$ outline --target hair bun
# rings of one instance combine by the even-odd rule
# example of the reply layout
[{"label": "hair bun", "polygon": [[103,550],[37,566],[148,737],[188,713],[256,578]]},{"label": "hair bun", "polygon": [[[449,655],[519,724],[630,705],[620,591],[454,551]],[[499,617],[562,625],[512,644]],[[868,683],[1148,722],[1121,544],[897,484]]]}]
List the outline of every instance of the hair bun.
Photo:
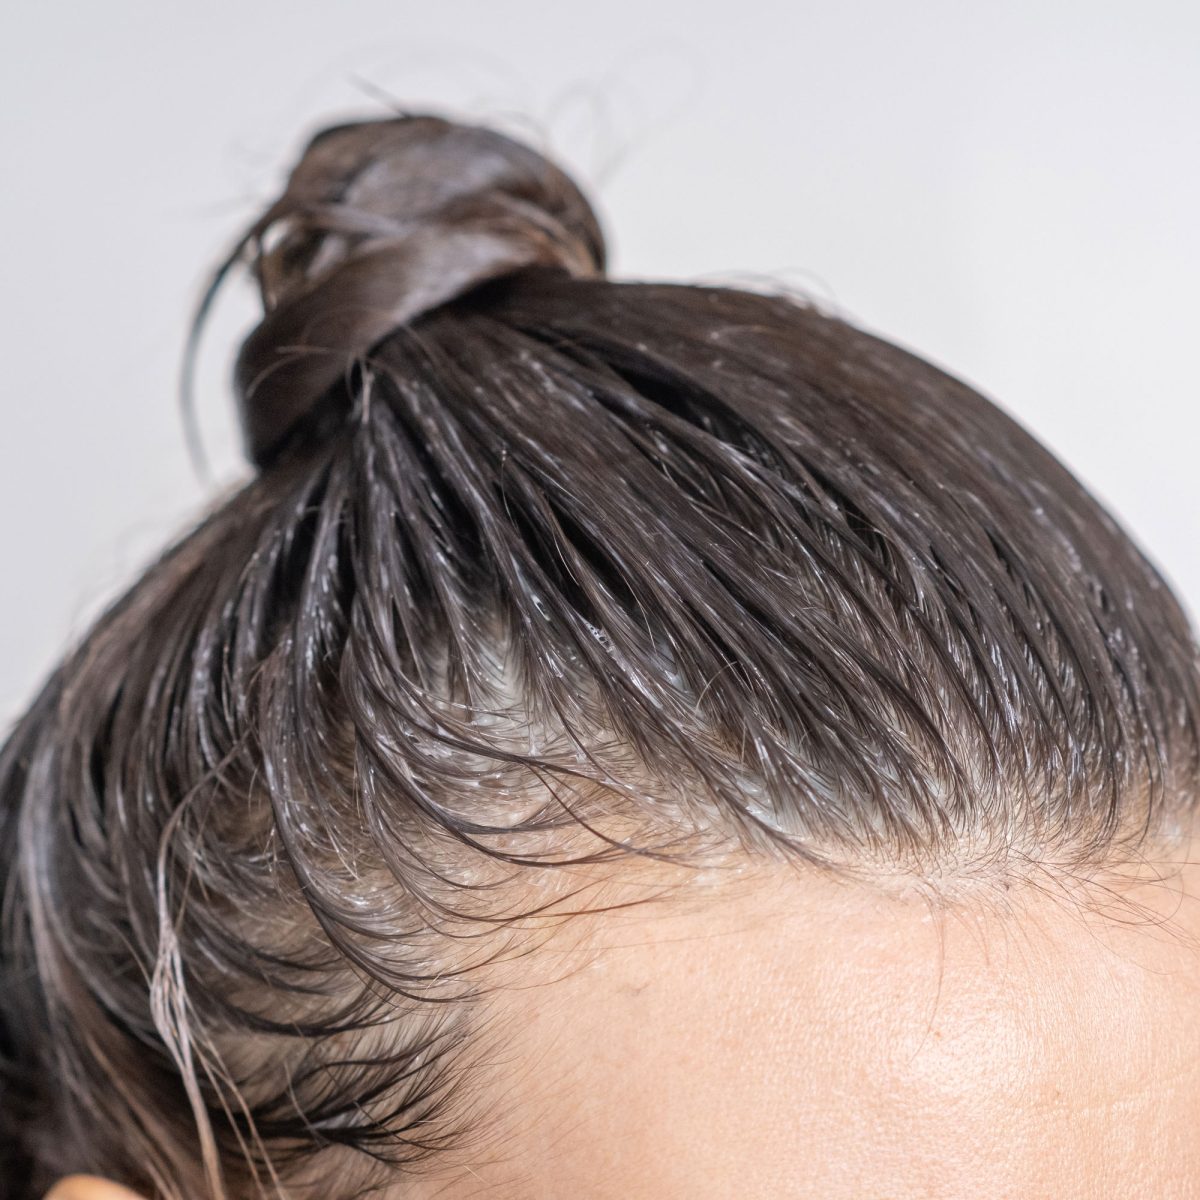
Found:
[{"label": "hair bun", "polygon": [[335,125],[312,137],[281,196],[244,236],[234,257],[252,249],[251,266],[261,288],[265,316],[240,347],[235,376],[248,454],[259,467],[265,466],[293,429],[350,365],[392,330],[490,280],[533,266],[559,267],[577,275],[595,275],[604,270],[605,246],[597,218],[580,190],[562,171],[531,149],[495,131],[426,115]]}]

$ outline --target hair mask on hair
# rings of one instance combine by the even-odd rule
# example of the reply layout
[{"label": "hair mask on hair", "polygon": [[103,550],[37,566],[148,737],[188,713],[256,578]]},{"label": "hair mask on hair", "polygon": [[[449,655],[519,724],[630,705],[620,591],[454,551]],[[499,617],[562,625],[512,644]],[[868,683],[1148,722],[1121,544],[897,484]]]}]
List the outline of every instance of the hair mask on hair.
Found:
[{"label": "hair mask on hair", "polygon": [[[503,134],[422,115],[334,126],[312,138],[282,193],[217,269],[200,318],[237,265],[258,281],[265,314],[238,352],[233,380],[254,477],[181,535],[64,656],[0,753],[0,1178],[23,1200],[66,1172],[97,1172],[164,1197],[354,1196],[384,1185],[398,1196],[731,1195],[859,1195],[1089,1194],[1135,1179],[1154,1127],[1178,1172],[1153,1193],[1188,1195],[1186,1028],[1189,850],[1200,755],[1200,676],[1194,632],[1159,574],[1075,478],[1011,418],[959,380],[792,295],[608,278],[596,214],[561,169]],[[1117,915],[1152,934],[1177,901],[1168,949],[1137,941],[1090,960]],[[1018,944],[1028,958],[1008,972],[976,949]],[[915,1028],[943,996],[950,1009],[942,1039]],[[1054,1102],[1052,1079],[1078,1085]]]}]

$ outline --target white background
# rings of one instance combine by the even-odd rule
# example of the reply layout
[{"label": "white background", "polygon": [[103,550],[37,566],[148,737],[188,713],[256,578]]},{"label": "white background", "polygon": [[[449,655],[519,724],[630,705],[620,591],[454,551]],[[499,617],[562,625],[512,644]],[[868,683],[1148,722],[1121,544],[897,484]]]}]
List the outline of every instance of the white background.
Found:
[{"label": "white background", "polygon": [[1193,615],[1200,609],[1200,557],[1196,550],[1200,230],[1200,3],[1040,0],[947,3],[589,0],[401,0],[10,3],[0,19],[0,348],[3,352],[0,439],[0,722],[12,718],[67,643],[209,497],[244,474],[225,381],[237,335],[255,315],[249,285],[233,288],[214,325],[201,368],[200,420],[214,477],[198,478],[187,456],[175,385],[181,345],[204,268],[273,194],[306,135],[333,118],[383,113],[386,101],[494,121],[558,155],[594,197],[610,236],[613,275],[696,280],[780,279],[965,377],[1034,429],[1107,503],[1179,590]]}]

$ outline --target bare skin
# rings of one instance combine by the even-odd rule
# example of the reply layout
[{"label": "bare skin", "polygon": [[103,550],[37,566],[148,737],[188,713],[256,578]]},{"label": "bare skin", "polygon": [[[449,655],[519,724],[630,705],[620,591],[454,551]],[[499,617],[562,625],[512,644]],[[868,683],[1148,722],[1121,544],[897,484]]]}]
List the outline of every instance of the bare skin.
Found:
[{"label": "bare skin", "polygon": [[123,1187],[106,1180],[93,1176],[74,1175],[62,1178],[46,1195],[45,1200],[142,1200],[136,1194]]},{"label": "bare skin", "polygon": [[[947,906],[902,881],[853,885],[777,866],[748,869],[736,881],[693,889],[690,900],[572,919],[576,935],[521,961],[522,979],[497,999],[481,1099],[494,1118],[487,1152],[387,1193],[396,1200],[563,1200],[759,1200],[1081,1200],[1200,1197],[1200,867],[1162,862],[1119,881],[1067,886],[1050,873],[1007,889],[970,884]],[[55,1200],[125,1200],[79,1179]]]},{"label": "bare skin", "polygon": [[1200,870],[1189,866],[1158,882],[1142,879],[1067,890],[1046,880],[997,894],[982,885],[945,910],[900,883],[870,889],[779,869],[758,872],[685,911],[637,910],[596,917],[578,965],[543,987],[507,993],[493,1086],[499,1121],[497,1143],[510,1149],[403,1195],[426,1200],[490,1196],[526,1200],[725,1200],[740,1196],[781,1200],[1000,1200],[1200,1197]]}]

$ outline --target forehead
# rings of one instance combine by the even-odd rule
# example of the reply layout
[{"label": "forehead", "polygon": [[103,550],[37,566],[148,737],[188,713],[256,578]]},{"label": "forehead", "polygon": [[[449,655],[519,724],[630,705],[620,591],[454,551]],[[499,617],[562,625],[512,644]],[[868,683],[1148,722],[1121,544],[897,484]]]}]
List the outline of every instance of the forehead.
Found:
[{"label": "forehead", "polygon": [[724,1200],[734,1196],[835,1200],[986,1197],[1200,1196],[1200,979],[1198,882],[1188,866],[1159,883],[1128,882],[1101,894],[1026,886],[1008,896],[1006,908],[964,901],[948,909],[908,896],[774,868],[681,906],[662,906],[590,916],[585,946],[543,957],[547,982],[511,989],[498,999],[487,1083],[499,1135],[471,1166],[466,1191],[444,1186],[436,1195]]}]

